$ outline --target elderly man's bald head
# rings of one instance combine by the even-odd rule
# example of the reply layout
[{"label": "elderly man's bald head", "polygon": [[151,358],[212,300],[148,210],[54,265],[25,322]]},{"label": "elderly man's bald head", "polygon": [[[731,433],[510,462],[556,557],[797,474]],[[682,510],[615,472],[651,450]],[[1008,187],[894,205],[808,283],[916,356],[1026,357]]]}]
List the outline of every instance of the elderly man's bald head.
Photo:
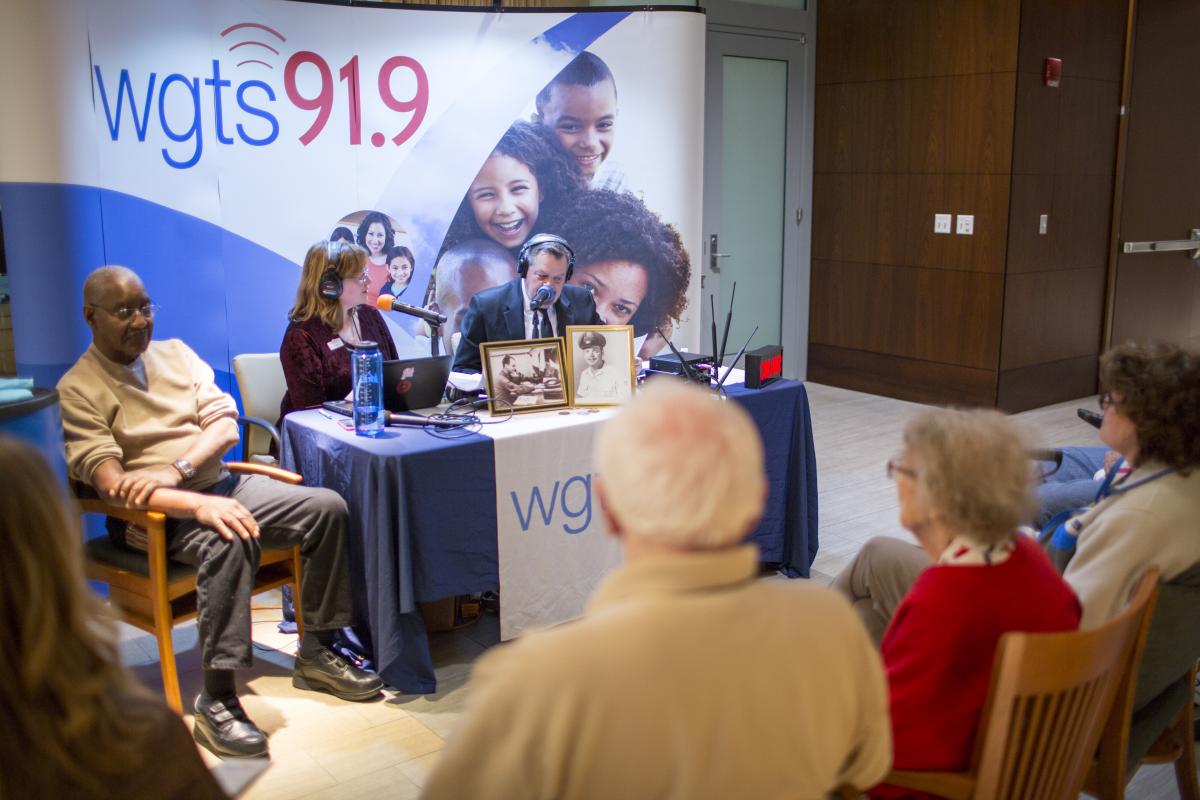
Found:
[{"label": "elderly man's bald head", "polygon": [[131,364],[149,347],[153,331],[153,309],[143,283],[136,273],[124,266],[106,266],[93,271],[85,280],[83,291],[84,300],[83,315],[92,332],[93,344],[103,355],[116,363]]},{"label": "elderly man's bald head", "polygon": [[103,303],[106,295],[123,283],[131,282],[143,287],[141,279],[134,271],[126,267],[117,265],[101,266],[88,275],[83,285],[83,297],[85,304],[95,305]]},{"label": "elderly man's bald head", "polygon": [[748,415],[737,403],[721,401],[710,393],[673,379],[661,378],[649,385],[597,434],[596,460],[604,509],[626,536],[681,549],[711,549],[731,546],[741,541],[761,516],[767,494],[763,452],[758,430]]},{"label": "elderly man's bald head", "polygon": [[516,262],[509,251],[490,239],[474,239],[462,243],[446,251],[436,265],[436,280],[435,301],[439,311],[447,316],[448,320],[442,331],[448,346],[454,332],[458,331],[470,300],[480,291],[507,283],[516,276]]}]

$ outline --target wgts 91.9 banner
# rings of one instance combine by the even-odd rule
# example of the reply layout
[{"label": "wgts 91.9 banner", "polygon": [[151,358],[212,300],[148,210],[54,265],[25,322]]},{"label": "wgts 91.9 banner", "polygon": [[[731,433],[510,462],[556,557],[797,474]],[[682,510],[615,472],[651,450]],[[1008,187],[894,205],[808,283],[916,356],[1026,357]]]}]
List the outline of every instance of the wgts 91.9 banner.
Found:
[{"label": "wgts 91.9 banner", "polygon": [[[368,250],[367,302],[384,292],[447,316],[441,335],[449,347],[469,300],[478,291],[513,279],[520,246],[537,232],[557,232],[573,245],[577,259],[570,281],[590,289],[606,322],[633,325],[643,355],[663,347],[657,328],[685,347],[697,345],[701,182],[704,15],[691,11],[478,12],[349,7],[279,0],[188,2],[181,0],[43,0],[37,3],[5,2],[5,23],[0,31],[0,82],[6,110],[0,117],[0,198],[19,370],[51,386],[91,338],[80,313],[82,278],[101,264],[123,264],[141,274],[158,311],[155,337],[181,337],[215,368],[229,388],[230,360],[241,352],[277,352],[297,298],[306,251],[318,240],[349,240]],[[431,330],[419,319],[389,314],[389,325],[400,355],[429,354]]]}]

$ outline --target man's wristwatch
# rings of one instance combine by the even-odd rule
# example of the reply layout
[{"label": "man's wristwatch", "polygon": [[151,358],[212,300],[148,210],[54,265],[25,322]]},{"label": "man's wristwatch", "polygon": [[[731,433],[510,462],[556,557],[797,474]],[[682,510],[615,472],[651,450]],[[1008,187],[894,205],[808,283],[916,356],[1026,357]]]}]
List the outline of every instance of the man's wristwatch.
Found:
[{"label": "man's wristwatch", "polygon": [[185,458],[180,458],[174,462],[172,466],[177,470],[185,481],[189,480],[195,477],[196,471],[194,467]]}]

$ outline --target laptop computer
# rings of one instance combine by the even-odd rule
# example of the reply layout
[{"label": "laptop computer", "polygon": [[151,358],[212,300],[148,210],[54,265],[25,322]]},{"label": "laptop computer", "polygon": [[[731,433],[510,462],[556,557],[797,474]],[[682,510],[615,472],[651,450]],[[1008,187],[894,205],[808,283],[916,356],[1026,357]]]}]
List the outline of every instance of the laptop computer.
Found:
[{"label": "laptop computer", "polygon": [[[383,401],[385,410],[395,413],[403,413],[437,406],[441,401],[450,372],[453,355],[408,359],[388,360],[383,362]],[[325,408],[348,416],[352,414],[352,402],[343,400],[323,403]]]}]

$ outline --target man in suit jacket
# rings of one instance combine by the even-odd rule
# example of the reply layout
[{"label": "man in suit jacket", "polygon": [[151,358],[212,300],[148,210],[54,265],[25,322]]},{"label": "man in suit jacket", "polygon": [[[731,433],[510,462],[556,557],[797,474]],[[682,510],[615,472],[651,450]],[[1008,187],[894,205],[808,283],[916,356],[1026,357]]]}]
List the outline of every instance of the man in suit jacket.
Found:
[{"label": "man in suit jacket", "polygon": [[[566,284],[573,269],[573,253],[566,241],[552,234],[540,234],[533,237],[523,246],[518,261],[518,277],[503,285],[480,292],[471,301],[460,328],[462,334],[455,356],[453,369],[457,372],[482,372],[479,345],[485,342],[564,336],[568,325],[603,324],[590,292],[581,287]],[[538,309],[531,309],[531,302],[543,286],[549,289]]]}]

